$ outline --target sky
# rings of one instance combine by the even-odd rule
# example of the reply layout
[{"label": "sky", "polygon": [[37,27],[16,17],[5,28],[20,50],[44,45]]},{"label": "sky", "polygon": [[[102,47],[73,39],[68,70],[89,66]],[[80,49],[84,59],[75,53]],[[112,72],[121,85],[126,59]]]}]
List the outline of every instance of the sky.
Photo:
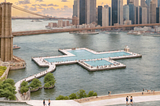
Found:
[{"label": "sky", "polygon": [[[55,17],[67,17],[65,18],[70,17],[71,19],[73,12],[73,6],[74,0],[7,0],[5,1],[13,3],[13,5],[29,10],[33,12],[38,13],[43,15],[47,15]],[[15,9],[12,9],[12,16],[23,17],[34,17],[34,15],[31,15],[27,13],[25,13]],[[102,6],[107,5],[105,4],[111,5],[111,0],[97,0],[97,6],[102,5]],[[0,2],[4,2],[4,0],[0,0]],[[126,2],[126,0],[124,0],[124,5]]]}]

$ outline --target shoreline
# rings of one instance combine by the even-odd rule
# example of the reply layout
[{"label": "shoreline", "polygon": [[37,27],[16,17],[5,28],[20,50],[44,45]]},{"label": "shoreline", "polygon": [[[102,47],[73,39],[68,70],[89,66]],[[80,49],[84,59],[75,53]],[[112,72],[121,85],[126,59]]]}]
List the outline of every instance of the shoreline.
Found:
[{"label": "shoreline", "polygon": [[139,97],[147,96],[151,96],[160,95],[160,91],[150,92],[144,91],[142,96],[142,92],[127,93],[119,94],[114,94],[101,96],[86,98],[80,99],[76,99],[75,101],[80,103],[84,103],[88,102],[97,101],[109,99],[110,99],[124,98],[124,101],[127,96],[131,97],[130,96],[137,97],[141,96]]}]

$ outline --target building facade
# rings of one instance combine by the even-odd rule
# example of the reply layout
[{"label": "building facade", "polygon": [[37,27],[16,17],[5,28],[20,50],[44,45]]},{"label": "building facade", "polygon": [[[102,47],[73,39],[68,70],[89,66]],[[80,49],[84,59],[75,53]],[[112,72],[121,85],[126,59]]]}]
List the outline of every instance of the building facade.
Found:
[{"label": "building facade", "polygon": [[123,0],[112,0],[111,6],[112,4],[112,10],[111,8],[112,14],[111,12],[112,16],[110,17],[112,17],[111,21],[112,19],[112,25],[117,24],[117,23],[121,25],[123,24]]},{"label": "building facade", "polygon": [[80,0],[79,5],[80,3],[79,9],[80,13],[79,11],[79,24],[82,25],[80,24],[85,24],[86,22],[85,21],[85,16],[86,18],[85,14],[86,16],[85,10],[86,12],[86,5],[85,7],[86,3],[85,1],[87,0]]},{"label": "building facade", "polygon": [[102,26],[102,6],[98,6],[98,25]]},{"label": "building facade", "polygon": [[147,8],[147,23],[150,23],[150,4],[151,0],[146,0]]},{"label": "building facade", "polygon": [[150,6],[150,23],[156,23],[156,6],[155,2],[151,1]]},{"label": "building facade", "polygon": [[123,8],[123,17],[124,21],[127,20],[129,20],[129,5],[124,5]]},{"label": "building facade", "polygon": [[[134,4],[130,2],[129,5],[129,14],[130,12],[129,16],[129,20],[131,20],[131,23],[134,24],[135,22],[135,13],[134,15],[135,11],[135,7]],[[131,15],[131,13],[132,13],[132,14]]]},{"label": "building facade", "polygon": [[140,20],[139,24],[147,24],[147,7],[140,7],[139,9],[140,13],[139,11],[140,15],[138,16],[140,16]]},{"label": "building facade", "polygon": [[103,7],[102,10],[102,26],[109,26],[109,7]]},{"label": "building facade", "polygon": [[156,23],[160,23],[160,7],[157,7],[156,10]]}]

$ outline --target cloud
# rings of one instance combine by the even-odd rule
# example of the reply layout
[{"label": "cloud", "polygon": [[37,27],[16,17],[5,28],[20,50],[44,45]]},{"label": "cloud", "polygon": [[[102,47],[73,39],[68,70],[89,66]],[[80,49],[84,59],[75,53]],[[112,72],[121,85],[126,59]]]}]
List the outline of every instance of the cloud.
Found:
[{"label": "cloud", "polygon": [[56,17],[54,16],[63,17],[72,17],[72,15],[73,9],[68,7],[69,6],[65,6],[62,8],[58,8],[56,9],[52,7],[46,8],[45,8],[39,12],[42,14],[49,15],[49,16],[53,16]]},{"label": "cloud", "polygon": [[61,2],[68,2],[68,0],[61,0]]},{"label": "cloud", "polygon": [[60,5],[53,4],[49,4],[46,6],[51,6],[58,7]]},{"label": "cloud", "polygon": [[29,10],[33,11],[37,11],[37,8],[35,7],[30,7]]},{"label": "cloud", "polygon": [[40,6],[48,6],[45,4],[40,4]]},{"label": "cloud", "polygon": [[26,4],[24,7],[23,5],[24,9],[28,9],[29,8]]},{"label": "cloud", "polygon": [[19,0],[18,3],[19,4],[31,4],[30,1],[31,0]]},{"label": "cloud", "polygon": [[35,2],[45,2],[42,0],[35,0]]}]

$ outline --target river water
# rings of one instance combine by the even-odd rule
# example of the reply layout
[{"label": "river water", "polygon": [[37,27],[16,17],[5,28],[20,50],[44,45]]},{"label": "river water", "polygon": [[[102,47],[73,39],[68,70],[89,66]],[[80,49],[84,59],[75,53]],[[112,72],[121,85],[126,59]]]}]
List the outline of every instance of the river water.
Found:
[{"label": "river water", "polygon": [[[14,37],[14,44],[15,44],[21,47],[21,49],[13,51],[14,55],[20,57],[26,61],[27,65],[26,69],[21,70],[9,71],[9,78],[13,78],[16,82],[20,80],[33,74],[36,74],[48,68],[42,68],[36,65],[31,59],[31,57],[44,56],[55,56],[62,55],[58,50],[59,48],[63,49],[74,48],[78,47],[79,48],[83,48],[83,47],[95,50],[96,51],[104,51],[119,50],[123,49],[127,45],[129,46],[131,51],[133,52],[142,54],[142,58],[127,59],[117,60],[117,61],[122,63],[128,66],[124,69],[106,70],[104,71],[90,72],[83,68],[77,64],[57,66],[56,70],[53,73],[55,77],[56,81],[55,88],[50,90],[45,90],[43,89],[38,91],[31,94],[31,99],[55,99],[56,96],[62,95],[67,96],[71,94],[71,93],[75,93],[81,89],[84,89],[87,93],[92,90],[98,93],[98,95],[107,95],[108,91],[112,91],[112,94],[122,93],[126,93],[134,91],[142,91],[143,89],[160,90],[160,64],[159,66],[160,58],[160,37],[142,36],[128,35],[124,32],[122,32],[118,35],[110,35],[103,33],[96,35],[76,35],[67,33],[45,34],[29,36]],[[49,21],[37,22],[29,22],[32,20],[12,20],[13,31],[19,31],[32,30],[45,29],[45,25],[47,25]],[[39,79],[43,83],[43,77]]]}]

